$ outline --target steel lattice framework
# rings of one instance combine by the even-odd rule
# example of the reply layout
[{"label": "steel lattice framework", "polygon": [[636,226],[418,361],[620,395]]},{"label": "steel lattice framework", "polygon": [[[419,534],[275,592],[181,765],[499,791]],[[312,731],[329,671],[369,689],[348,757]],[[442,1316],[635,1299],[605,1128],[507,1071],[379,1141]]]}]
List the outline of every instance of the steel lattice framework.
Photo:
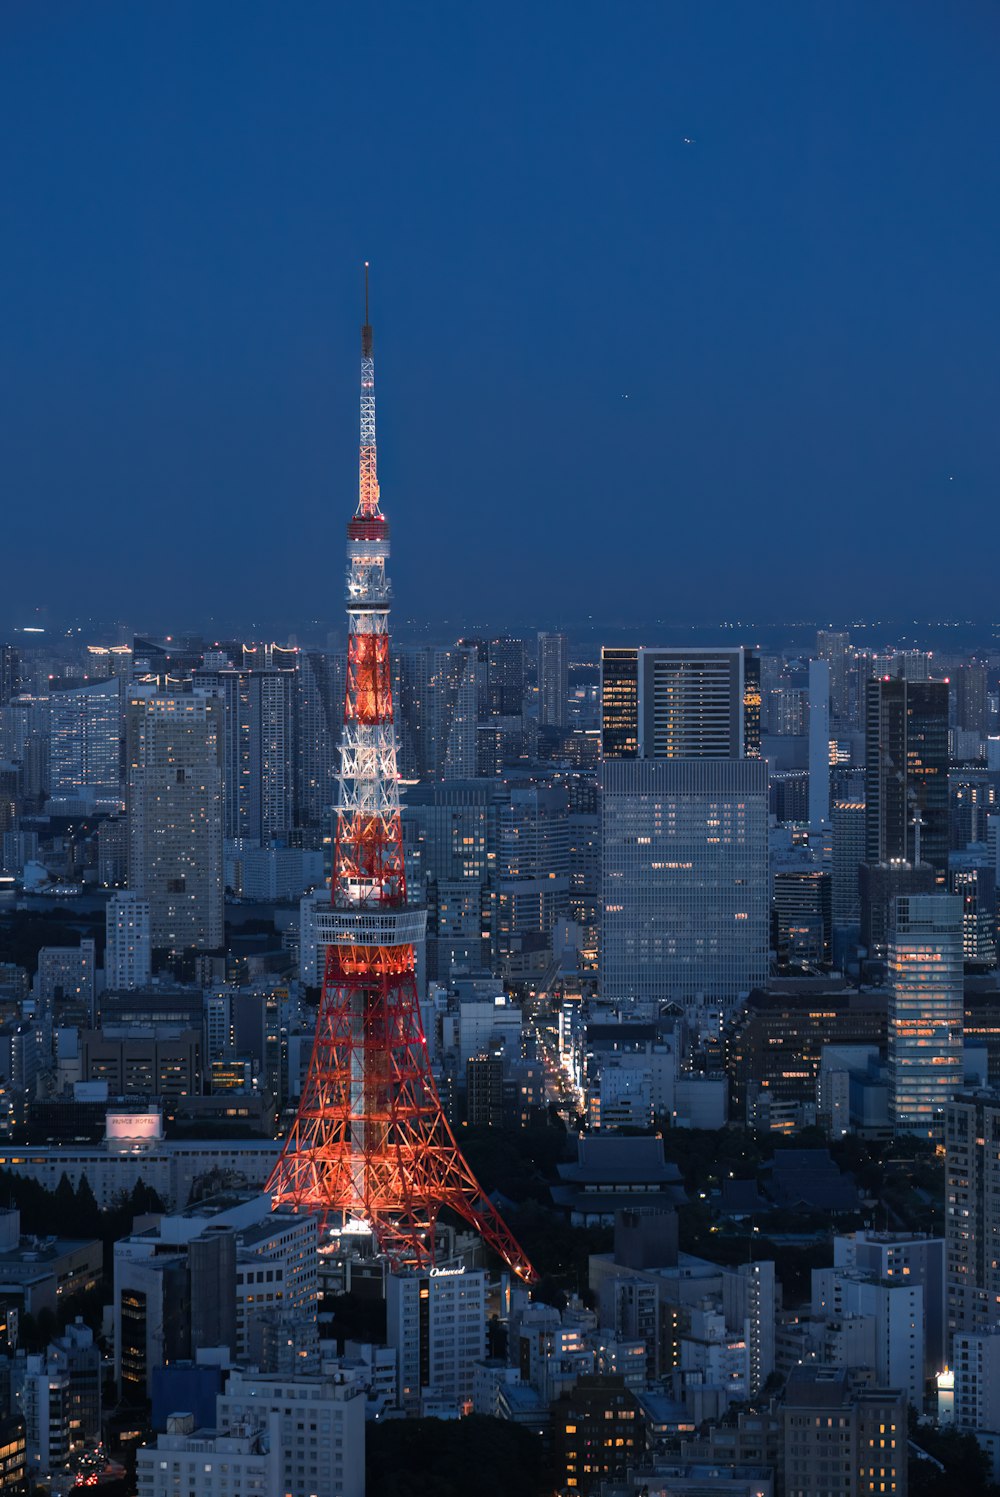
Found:
[{"label": "steel lattice framework", "polygon": [[531,1265],[471,1172],[446,1121],[431,1070],[416,992],[414,944],[423,937],[427,912],[407,904],[389,658],[389,527],[380,510],[376,455],[373,344],[368,308],[366,267],[365,323],[362,330],[360,488],[357,511],[347,528],[348,655],[331,903],[320,919],[320,934],[326,945],[324,978],[314,1046],[297,1114],[268,1185],[275,1208],[312,1211],[334,1226],[357,1220],[370,1226],[381,1249],[400,1265],[433,1266],[438,1215],[446,1208],[467,1221],[522,1279],[534,1278]]}]

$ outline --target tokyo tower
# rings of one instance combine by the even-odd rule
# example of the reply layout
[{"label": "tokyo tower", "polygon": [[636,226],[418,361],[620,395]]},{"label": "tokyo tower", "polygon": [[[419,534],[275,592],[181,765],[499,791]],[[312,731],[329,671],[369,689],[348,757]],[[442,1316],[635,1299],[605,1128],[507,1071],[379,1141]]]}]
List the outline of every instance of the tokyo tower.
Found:
[{"label": "tokyo tower", "polygon": [[357,510],[347,527],[348,655],[330,908],[320,912],[319,933],[327,951],[314,1045],[298,1111],[268,1185],[275,1208],[314,1212],[333,1226],[356,1222],[370,1226],[380,1249],[401,1266],[433,1267],[437,1218],[446,1209],[465,1219],[521,1279],[533,1280],[533,1268],[466,1164],[443,1112],[431,1070],[415,985],[415,944],[423,937],[427,912],[407,904],[389,655],[389,525],[381,511],[376,458],[373,338],[368,312],[368,268],[366,263],[360,411],[360,489]]}]

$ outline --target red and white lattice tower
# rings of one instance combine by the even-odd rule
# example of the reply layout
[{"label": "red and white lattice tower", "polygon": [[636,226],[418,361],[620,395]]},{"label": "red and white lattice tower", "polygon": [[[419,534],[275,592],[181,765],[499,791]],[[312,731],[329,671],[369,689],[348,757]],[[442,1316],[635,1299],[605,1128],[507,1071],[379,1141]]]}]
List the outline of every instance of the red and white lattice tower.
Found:
[{"label": "red and white lattice tower", "polygon": [[382,1251],[398,1263],[425,1268],[433,1265],[437,1219],[445,1208],[465,1219],[520,1277],[533,1279],[531,1264],[482,1190],[461,1153],[445,1117],[431,1071],[416,991],[415,944],[423,937],[427,912],[407,904],[389,657],[389,526],[380,509],[376,459],[373,345],[369,321],[366,266],[365,323],[362,330],[360,488],[357,511],[347,528],[348,655],[337,818],[330,907],[318,913],[320,939],[326,946],[324,978],[314,1046],[297,1114],[267,1187],[277,1208],[315,1212],[332,1226],[357,1221],[370,1226]]}]

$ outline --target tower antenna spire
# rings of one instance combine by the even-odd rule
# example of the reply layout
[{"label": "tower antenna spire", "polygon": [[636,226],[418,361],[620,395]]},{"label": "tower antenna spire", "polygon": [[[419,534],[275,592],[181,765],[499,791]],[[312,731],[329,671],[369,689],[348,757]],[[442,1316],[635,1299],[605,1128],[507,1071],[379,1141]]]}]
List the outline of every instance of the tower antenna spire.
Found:
[{"label": "tower antenna spire", "polygon": [[364,279],[364,323],[362,329],[362,357],[371,360],[373,351],[373,338],[369,315],[369,273],[370,263],[366,260],[363,267]]}]

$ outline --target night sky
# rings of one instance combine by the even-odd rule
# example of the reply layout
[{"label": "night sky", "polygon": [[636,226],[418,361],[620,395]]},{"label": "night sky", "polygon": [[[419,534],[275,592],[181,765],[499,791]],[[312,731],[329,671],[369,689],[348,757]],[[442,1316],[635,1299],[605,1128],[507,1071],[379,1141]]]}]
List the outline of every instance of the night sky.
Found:
[{"label": "night sky", "polygon": [[660,0],[656,3],[395,4],[9,0],[0,10],[0,480],[3,554],[0,624],[10,627],[44,604],[55,618],[125,619],[136,628],[342,620],[343,526],[355,506],[360,262],[372,262],[382,501],[394,527],[393,575],[402,619],[547,627],[583,622],[1000,617],[997,576],[1000,379],[1000,12],[994,0]]}]

